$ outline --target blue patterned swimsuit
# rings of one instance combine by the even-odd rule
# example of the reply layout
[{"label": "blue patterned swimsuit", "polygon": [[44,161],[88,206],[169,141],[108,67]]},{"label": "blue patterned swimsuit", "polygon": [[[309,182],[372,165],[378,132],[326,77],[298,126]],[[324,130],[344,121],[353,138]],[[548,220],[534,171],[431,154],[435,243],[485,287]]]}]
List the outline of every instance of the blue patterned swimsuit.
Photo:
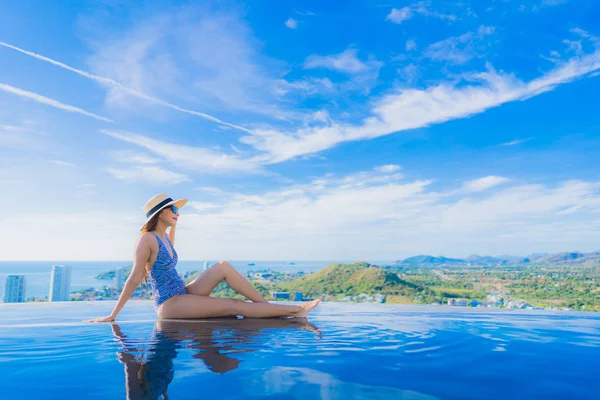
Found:
[{"label": "blue patterned swimsuit", "polygon": [[155,262],[149,272],[149,280],[152,288],[152,292],[156,310],[163,303],[172,297],[182,294],[189,294],[182,279],[178,274],[175,268],[178,260],[178,256],[173,246],[168,238],[169,244],[173,253],[173,259],[162,241],[156,233],[152,232],[158,240],[159,250]]}]

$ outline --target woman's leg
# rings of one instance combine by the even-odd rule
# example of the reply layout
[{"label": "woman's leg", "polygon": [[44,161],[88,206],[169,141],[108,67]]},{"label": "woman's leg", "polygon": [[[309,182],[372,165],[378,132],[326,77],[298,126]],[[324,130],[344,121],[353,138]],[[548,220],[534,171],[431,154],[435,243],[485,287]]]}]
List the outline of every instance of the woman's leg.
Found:
[{"label": "woman's leg", "polygon": [[221,261],[212,266],[206,271],[186,286],[188,293],[201,296],[209,296],[215,288],[221,281],[225,280],[228,285],[234,290],[254,302],[267,302],[246,278],[245,279],[228,261]]},{"label": "woman's leg", "polygon": [[252,318],[265,318],[291,316],[305,318],[311,310],[319,304],[320,299],[300,305],[279,305],[268,303],[257,303],[247,302],[236,299],[225,299],[206,296],[189,295],[178,295],[171,298],[161,305],[158,310],[158,316],[161,318],[174,319],[207,318],[233,316],[242,316]]}]

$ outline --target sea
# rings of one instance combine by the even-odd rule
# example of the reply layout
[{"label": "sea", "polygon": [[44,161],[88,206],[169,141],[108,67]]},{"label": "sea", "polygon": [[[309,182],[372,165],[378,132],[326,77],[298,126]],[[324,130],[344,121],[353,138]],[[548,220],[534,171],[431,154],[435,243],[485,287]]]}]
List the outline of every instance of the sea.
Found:
[{"label": "sea", "polygon": [[[53,265],[64,265],[72,267],[71,286],[71,292],[92,287],[97,288],[114,285],[114,281],[94,279],[98,274],[122,267],[131,266],[131,261],[20,261],[16,262],[0,261],[0,301],[4,300],[4,292],[7,275],[24,275],[26,279],[26,298],[36,297],[41,298],[48,296],[51,271]],[[351,262],[346,261],[261,261],[241,260],[243,261],[229,261],[239,272],[256,271],[267,269],[284,272],[315,272],[335,262]],[[177,267],[179,274],[203,269],[205,260],[199,261],[179,261]],[[209,267],[219,260],[206,260]]]}]

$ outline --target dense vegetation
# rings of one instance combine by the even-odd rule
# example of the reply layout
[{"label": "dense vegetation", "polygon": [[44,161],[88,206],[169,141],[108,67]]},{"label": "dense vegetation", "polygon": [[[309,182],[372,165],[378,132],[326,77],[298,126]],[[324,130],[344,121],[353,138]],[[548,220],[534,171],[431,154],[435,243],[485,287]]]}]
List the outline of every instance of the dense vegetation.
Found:
[{"label": "dense vegetation", "polygon": [[494,266],[486,265],[459,266],[449,265],[432,268],[430,265],[412,266],[398,265],[389,267],[400,274],[407,281],[426,286],[435,291],[463,293],[463,297],[474,299],[483,299],[489,294],[497,293],[541,307],[567,308],[581,310],[600,311],[600,266],[596,265],[583,264],[552,265],[546,264],[521,264]]},{"label": "dense vegetation", "polygon": [[376,293],[414,296],[425,290],[421,286],[400,279],[396,273],[363,263],[354,263],[352,264],[333,264],[318,272],[293,281],[281,284],[281,289],[292,291],[301,291],[310,296],[317,296],[321,294],[340,295],[348,295],[353,296],[363,293],[372,294]]}]

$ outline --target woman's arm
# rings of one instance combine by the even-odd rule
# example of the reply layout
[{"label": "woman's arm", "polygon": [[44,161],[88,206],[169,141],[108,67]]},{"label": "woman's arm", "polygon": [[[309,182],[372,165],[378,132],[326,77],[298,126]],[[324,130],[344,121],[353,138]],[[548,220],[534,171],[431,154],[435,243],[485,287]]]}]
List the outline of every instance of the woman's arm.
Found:
[{"label": "woman's arm", "polygon": [[88,322],[108,322],[113,321],[136,289],[141,283],[143,278],[145,269],[150,259],[151,253],[152,252],[150,242],[152,235],[150,234],[142,234],[138,240],[136,245],[133,268],[126,282],[120,295],[119,299],[110,316],[87,321]]},{"label": "woman's arm", "polygon": [[171,243],[174,247],[175,238],[176,226],[171,226],[170,229],[169,234],[169,238],[171,242]]}]

